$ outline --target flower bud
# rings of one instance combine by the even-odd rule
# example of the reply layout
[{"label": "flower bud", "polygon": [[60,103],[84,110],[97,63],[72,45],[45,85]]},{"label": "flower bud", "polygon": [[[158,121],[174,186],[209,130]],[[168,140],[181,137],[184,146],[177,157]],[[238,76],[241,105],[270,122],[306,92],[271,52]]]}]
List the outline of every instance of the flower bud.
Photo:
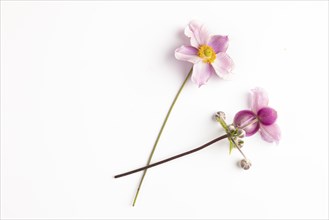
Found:
[{"label": "flower bud", "polygon": [[244,145],[244,141],[241,139],[239,139],[238,142],[237,142],[239,147],[242,148]]},{"label": "flower bud", "polygon": [[248,170],[251,166],[252,165],[250,161],[245,159],[242,159],[240,162],[241,169],[242,167],[244,170]]},{"label": "flower bud", "polygon": [[238,129],[237,134],[238,137],[241,138],[245,137],[246,133],[243,129]]},{"label": "flower bud", "polygon": [[236,127],[232,124],[228,126],[228,130],[231,132],[235,131],[236,129]]},{"label": "flower bud", "polygon": [[225,113],[221,111],[219,111],[215,113],[215,119],[218,118],[222,118],[224,121],[226,118]]}]

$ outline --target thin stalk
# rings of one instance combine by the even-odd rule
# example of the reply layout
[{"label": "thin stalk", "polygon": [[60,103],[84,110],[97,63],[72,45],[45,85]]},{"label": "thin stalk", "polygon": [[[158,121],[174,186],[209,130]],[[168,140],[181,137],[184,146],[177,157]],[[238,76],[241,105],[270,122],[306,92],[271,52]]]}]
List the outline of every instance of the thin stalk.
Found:
[{"label": "thin stalk", "polygon": [[[153,146],[152,150],[148,159],[146,167],[149,165],[150,165],[153,155],[156,149],[157,145],[159,141],[165,126],[171,113],[174,106],[178,98],[186,83],[190,77],[192,73],[193,68],[191,68],[191,69],[187,75],[181,86],[176,95],[168,111],[160,130],[158,134],[155,142]],[[132,206],[135,206],[140,190],[144,179],[147,171],[147,168],[146,168],[143,173],[138,186],[134,199]]]},{"label": "thin stalk", "polygon": [[[247,157],[245,155],[242,151],[240,147],[233,138],[229,137],[229,138],[234,144],[239,151],[241,153],[245,160],[246,159],[247,161]],[[258,122],[258,118],[256,118],[251,121],[237,128],[242,129],[243,129],[253,124]]]},{"label": "thin stalk", "polygon": [[229,138],[233,143],[242,155],[244,158],[245,159],[247,160],[247,158],[243,152],[242,151],[239,145],[240,144],[237,144],[235,140],[233,138],[229,137]]},{"label": "thin stalk", "polygon": [[119,174],[113,177],[116,178],[118,178],[132,174],[137,172],[142,171],[155,166],[165,163],[178,158],[194,153],[203,149],[225,138],[229,138],[229,134],[225,134],[205,144],[194,149],[188,151],[171,157],[160,161],[152,164],[148,164],[148,165],[137,169],[120,174]]}]

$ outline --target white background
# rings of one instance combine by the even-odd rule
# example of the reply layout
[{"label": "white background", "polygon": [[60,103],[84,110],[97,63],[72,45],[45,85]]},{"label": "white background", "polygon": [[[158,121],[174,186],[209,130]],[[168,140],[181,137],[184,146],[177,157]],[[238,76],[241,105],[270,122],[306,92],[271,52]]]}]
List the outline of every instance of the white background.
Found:
[{"label": "white background", "polygon": [[[213,2],[105,2],[64,2],[16,2],[1,1],[1,218],[197,218],[236,219],[261,218],[308,219],[328,218],[328,2]],[[145,164],[169,105],[191,66],[174,58],[174,49],[189,42],[182,33],[186,25],[192,18],[204,22],[213,34],[228,34],[230,38],[228,53],[236,64],[234,78],[228,82],[213,76],[206,85],[199,88],[189,80],[175,107],[155,153],[154,162],[202,144],[222,134],[224,130],[210,117],[218,110],[225,111],[229,123],[237,111],[247,108],[247,96],[249,89],[259,85],[268,91],[271,105],[279,112],[278,121],[284,137],[278,146],[264,142],[258,134],[246,140],[245,153],[253,162],[253,168],[246,172],[236,166],[241,157],[237,150],[228,155],[228,141],[223,141],[195,154],[149,170],[135,208],[131,204],[141,173],[114,180],[114,175]]]}]

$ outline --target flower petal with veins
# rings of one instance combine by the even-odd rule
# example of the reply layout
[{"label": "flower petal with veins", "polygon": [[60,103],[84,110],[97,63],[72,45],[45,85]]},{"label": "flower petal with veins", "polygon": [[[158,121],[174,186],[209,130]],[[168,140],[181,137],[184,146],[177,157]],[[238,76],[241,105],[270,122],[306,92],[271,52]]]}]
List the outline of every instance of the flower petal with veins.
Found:
[{"label": "flower petal with veins", "polygon": [[175,58],[179,60],[186,61],[190,62],[194,64],[199,62],[201,59],[198,55],[198,49],[194,48],[196,47],[189,46],[185,46],[183,45],[175,50]]},{"label": "flower petal with veins", "polygon": [[243,129],[246,132],[246,136],[250,136],[254,134],[258,131],[260,126],[258,121],[256,121],[254,120],[258,118],[257,117],[255,113],[249,110],[241,110],[243,111],[239,111],[235,116],[234,121],[234,125],[238,127]]},{"label": "flower petal with veins", "polygon": [[268,96],[265,90],[261,88],[256,88],[251,90],[250,101],[250,107],[252,111],[257,113],[261,108],[266,107],[268,106],[268,102],[269,102]]},{"label": "flower petal with veins", "polygon": [[222,52],[221,52],[217,54],[216,58],[212,64],[213,67],[217,75],[221,78],[227,78],[228,76],[228,74],[230,74],[234,66],[234,64],[232,60],[226,53]]},{"label": "flower petal with veins", "polygon": [[213,68],[209,63],[200,62],[196,64],[195,64],[193,68],[193,71],[191,79],[195,83],[200,87],[200,86],[205,84],[208,80],[215,72]]},{"label": "flower petal with veins", "polygon": [[262,138],[266,141],[271,143],[274,142],[277,144],[278,144],[281,138],[281,131],[278,125],[277,124],[273,124],[268,126],[262,125],[261,124],[260,130],[260,134]]},{"label": "flower petal with veins", "polygon": [[215,36],[211,36],[209,41],[208,44],[208,45],[212,47],[216,53],[216,54],[220,52],[226,52],[226,51],[228,47],[228,36],[214,35]]},{"label": "flower petal with veins", "polygon": [[196,21],[191,21],[187,27],[186,27],[184,32],[186,36],[190,38],[191,45],[197,48],[199,48],[199,46],[207,44],[209,39],[209,35],[208,31],[204,25]]}]

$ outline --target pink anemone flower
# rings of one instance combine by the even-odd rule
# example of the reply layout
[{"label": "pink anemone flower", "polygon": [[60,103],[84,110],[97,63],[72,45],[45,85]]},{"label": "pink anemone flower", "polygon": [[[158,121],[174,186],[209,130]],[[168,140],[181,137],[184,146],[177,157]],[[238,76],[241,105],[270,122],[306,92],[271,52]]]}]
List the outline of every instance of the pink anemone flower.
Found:
[{"label": "pink anemone flower", "polygon": [[181,46],[175,50],[175,55],[176,59],[193,63],[193,72],[191,78],[191,80],[199,86],[204,85],[212,75],[217,74],[221,78],[226,78],[231,72],[233,68],[234,64],[231,58],[227,55],[226,51],[228,47],[228,36],[224,36],[218,35],[210,36],[207,30],[204,25],[199,23],[195,21],[191,21],[185,29],[185,35],[190,38],[190,46]]},{"label": "pink anemone flower", "polygon": [[235,116],[234,121],[234,125],[241,128],[246,131],[246,136],[250,136],[254,134],[259,130],[261,136],[265,141],[270,142],[274,142],[279,143],[281,136],[281,132],[279,126],[275,123],[277,118],[277,113],[275,109],[268,107],[269,100],[267,94],[262,88],[256,88],[251,90],[250,102],[250,106],[251,110],[243,110],[238,112]]}]

